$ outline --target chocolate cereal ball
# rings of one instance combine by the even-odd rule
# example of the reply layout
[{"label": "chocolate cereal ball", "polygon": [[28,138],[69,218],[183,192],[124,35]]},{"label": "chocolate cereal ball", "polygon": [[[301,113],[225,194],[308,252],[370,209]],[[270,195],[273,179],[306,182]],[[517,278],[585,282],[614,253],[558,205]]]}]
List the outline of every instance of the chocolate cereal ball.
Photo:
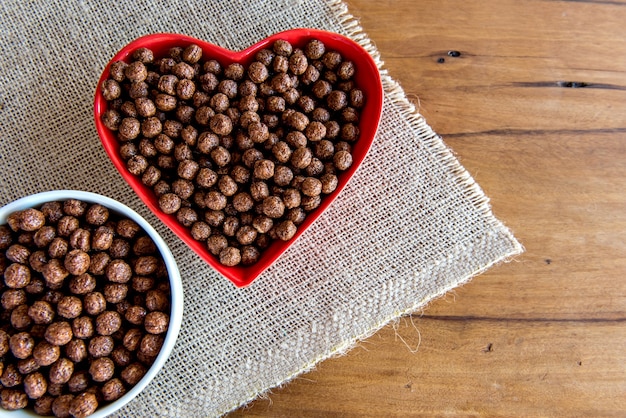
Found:
[{"label": "chocolate cereal ball", "polygon": [[250,188],[250,194],[253,199],[258,202],[264,199],[269,196],[269,188],[266,182],[260,181],[256,181],[251,183]]},{"label": "chocolate cereal ball", "polygon": [[4,369],[0,378],[0,384],[6,388],[15,387],[22,384],[23,380],[23,376],[19,372],[18,368],[13,364],[8,364]]},{"label": "chocolate cereal ball", "polygon": [[32,232],[37,230],[43,226],[45,221],[45,216],[40,210],[29,208],[24,210],[20,213],[19,228],[24,231]]},{"label": "chocolate cereal ball", "polygon": [[[45,253],[45,252],[40,250],[32,253],[28,261],[33,271],[35,271],[39,273],[43,273],[45,266],[48,262],[48,258]],[[32,290],[34,291],[28,290],[33,286],[36,286],[32,288],[34,289],[39,286],[43,286],[43,280],[36,278],[31,278],[31,282],[25,287],[26,291],[30,293],[39,293],[43,290],[41,289],[38,291]]]},{"label": "chocolate cereal ball", "polygon": [[24,391],[30,399],[37,399],[43,396],[46,392],[48,385],[46,380],[42,373],[38,372],[33,373],[29,374],[24,378]]},{"label": "chocolate cereal ball", "polygon": [[56,224],[63,216],[62,206],[61,202],[55,201],[49,202],[44,203],[41,207],[41,211],[44,215],[45,219],[52,224]]},{"label": "chocolate cereal ball", "polygon": [[45,301],[37,300],[28,308],[28,314],[35,324],[47,324],[51,323],[55,315],[55,312],[51,304]]},{"label": "chocolate cereal ball", "polygon": [[34,412],[40,415],[44,416],[48,416],[53,415],[52,408],[52,403],[56,398],[48,394],[44,394],[44,395],[38,398],[34,403],[33,408]]},{"label": "chocolate cereal ball", "polygon": [[65,257],[64,262],[64,266],[69,273],[73,275],[80,275],[84,273],[88,270],[90,263],[90,257],[87,253],[83,251],[78,249],[74,249],[69,251]]},{"label": "chocolate cereal ball", "polygon": [[29,357],[32,353],[34,348],[34,340],[29,333],[25,332],[20,332],[10,337],[9,344],[11,353],[18,359],[25,359]]},{"label": "chocolate cereal ball", "polygon": [[59,396],[53,401],[52,406],[52,411],[55,417],[71,417],[69,412],[71,403],[75,396],[71,394],[64,394]]},{"label": "chocolate cereal ball", "polygon": [[233,128],[232,120],[228,116],[221,114],[217,114],[210,118],[209,124],[210,128],[215,134],[220,135],[229,135]]},{"label": "chocolate cereal ball", "polygon": [[99,292],[92,292],[85,295],[83,301],[83,310],[90,315],[97,315],[103,312],[106,308],[106,300],[103,294]]},{"label": "chocolate cereal ball", "polygon": [[312,60],[317,60],[321,58],[324,54],[326,50],[324,44],[320,41],[316,39],[311,39],[313,40],[308,41],[305,46],[304,51],[307,57]]},{"label": "chocolate cereal ball", "polygon": [[274,175],[275,164],[270,160],[265,159],[261,159],[254,163],[254,172],[253,174],[256,179],[266,180],[270,178]]},{"label": "chocolate cereal ball", "polygon": [[156,281],[154,277],[134,276],[132,279],[132,289],[137,292],[144,293],[155,287]]},{"label": "chocolate cereal ball", "polygon": [[69,237],[75,230],[79,228],[80,224],[78,219],[73,216],[68,215],[62,217],[57,224],[57,235],[63,237]]},{"label": "chocolate cereal ball", "polygon": [[124,73],[127,79],[133,82],[140,82],[145,80],[147,76],[147,69],[144,63],[137,61],[133,61],[125,67]]},{"label": "chocolate cereal ball", "polygon": [[[18,370],[21,374],[25,376],[36,371],[40,369],[40,367],[37,363],[33,356],[23,359],[22,359],[17,362],[17,366]],[[0,369],[4,369],[1,366]],[[0,370],[0,375],[2,373]]]},{"label": "chocolate cereal ball", "polygon": [[305,196],[302,198],[301,207],[303,209],[307,212],[309,212],[315,209],[320,205],[321,201],[321,197],[319,195],[317,196]]},{"label": "chocolate cereal ball", "polygon": [[125,73],[125,69],[129,65],[123,61],[117,61],[113,63],[112,63],[109,69],[110,74],[111,78],[119,82],[123,82],[126,77]]},{"label": "chocolate cereal ball", "polygon": [[292,221],[288,220],[277,224],[274,230],[278,238],[284,241],[288,241],[294,236],[297,231],[296,225]]},{"label": "chocolate cereal ball", "polygon": [[198,221],[199,222],[194,222],[191,228],[191,234],[194,239],[198,241],[205,241],[211,234],[211,228],[206,222]]},{"label": "chocolate cereal ball", "polygon": [[118,378],[113,378],[104,384],[101,389],[101,393],[104,401],[114,401],[122,397],[126,392],[125,386],[122,381]]},{"label": "chocolate cereal ball", "polygon": [[19,289],[23,288],[29,284],[31,279],[31,274],[30,269],[26,266],[22,264],[17,263],[13,263],[6,268],[4,272],[4,282],[8,287],[12,288]]},{"label": "chocolate cereal ball", "polygon": [[185,48],[182,52],[180,56],[184,61],[190,64],[196,64],[201,59],[202,55],[202,51],[201,47],[195,44],[191,44]]},{"label": "chocolate cereal ball", "polygon": [[18,331],[22,331],[26,329],[31,326],[32,322],[31,318],[28,315],[28,304],[22,304],[13,309],[10,315],[10,322],[14,329]]},{"label": "chocolate cereal ball", "polygon": [[251,265],[257,262],[260,256],[260,252],[257,247],[248,245],[241,248],[241,263],[244,265]]},{"label": "chocolate cereal ball", "polygon": [[38,365],[43,367],[48,366],[55,362],[59,358],[60,354],[60,349],[58,345],[51,344],[46,341],[40,341],[35,347],[33,351],[33,357]]},{"label": "chocolate cereal ball", "polygon": [[219,211],[225,208],[227,203],[226,196],[218,191],[209,191],[205,196],[205,203],[208,208],[214,211]]},{"label": "chocolate cereal ball", "polygon": [[338,186],[338,179],[336,175],[332,174],[324,174],[321,178],[320,180],[322,184],[322,193],[327,194],[329,194],[333,192]]},{"label": "chocolate cereal ball", "polygon": [[262,62],[256,61],[250,64],[248,68],[248,78],[255,83],[259,84],[265,81],[269,76],[269,72],[267,67]]},{"label": "chocolate cereal ball", "polygon": [[157,251],[156,246],[152,240],[147,236],[141,236],[136,239],[134,244],[132,248],[133,253],[138,256],[154,254]]},{"label": "chocolate cereal ball", "polygon": [[147,310],[143,306],[135,305],[129,307],[124,314],[125,320],[134,325],[142,325],[147,314]]},{"label": "chocolate cereal ball", "polygon": [[69,413],[72,417],[79,418],[83,418],[93,414],[98,407],[98,402],[95,394],[90,392],[84,392],[79,394],[72,399],[70,403],[69,409]]},{"label": "chocolate cereal ball", "polygon": [[89,340],[88,349],[88,354],[94,358],[108,357],[111,354],[115,346],[115,340],[110,336],[98,335],[93,338]]},{"label": "chocolate cereal ball", "polygon": [[7,259],[15,263],[25,264],[27,263],[31,253],[29,249],[23,245],[19,244],[14,244],[7,248],[5,254]]},{"label": "chocolate cereal ball", "polygon": [[73,336],[72,328],[69,322],[63,321],[55,322],[49,324],[45,331],[45,337],[46,341],[53,345],[62,346],[70,342]]},{"label": "chocolate cereal ball", "polygon": [[272,218],[263,215],[259,215],[253,219],[252,226],[256,229],[259,234],[263,234],[268,232],[273,226],[273,222]]},{"label": "chocolate cereal ball", "polygon": [[216,146],[218,147],[213,148],[210,154],[211,158],[215,163],[219,167],[223,167],[227,165],[231,160],[231,155],[229,151],[225,148],[221,146]]},{"label": "chocolate cereal ball", "polygon": [[132,276],[132,269],[130,265],[126,262],[120,259],[116,259],[111,261],[108,265],[106,269],[106,276],[109,281],[116,283],[125,283],[129,281]]},{"label": "chocolate cereal ball", "polygon": [[313,156],[311,149],[307,147],[301,147],[294,150],[291,157],[290,161],[292,165],[296,168],[303,169],[307,167],[311,163]]},{"label": "chocolate cereal ball", "polygon": [[[114,238],[112,241],[110,246],[108,250],[108,255],[113,259],[126,259],[129,255],[131,251],[131,245],[127,240],[119,238]],[[107,264],[105,268],[104,274],[106,275],[106,269],[110,266]]]},{"label": "chocolate cereal ball", "polygon": [[117,223],[116,232],[119,235],[125,238],[134,238],[135,236],[141,229],[138,224],[134,221],[129,219],[122,219]]},{"label": "chocolate cereal ball", "polygon": [[351,123],[347,123],[341,127],[339,135],[342,140],[350,142],[355,142],[358,138],[360,133],[359,129],[355,124]]},{"label": "chocolate cereal ball", "polygon": [[231,237],[233,237],[236,233],[239,227],[240,223],[238,218],[234,216],[230,216],[226,217],[222,226],[222,230],[225,235]]},{"label": "chocolate cereal ball", "polygon": [[66,358],[61,358],[51,365],[49,373],[49,377],[50,383],[57,384],[64,384],[68,382],[74,371],[74,363]]},{"label": "chocolate cereal ball", "polygon": [[238,185],[232,177],[228,175],[224,175],[219,178],[218,183],[218,187],[220,191],[224,196],[231,197],[236,193],[238,189]]},{"label": "chocolate cereal ball", "polygon": [[1,301],[2,306],[6,311],[10,311],[17,307],[21,305],[26,304],[27,300],[27,296],[25,290],[21,289],[8,289],[2,294]]},{"label": "chocolate cereal ball", "polygon": [[272,149],[272,153],[274,157],[278,162],[285,163],[290,159],[292,151],[290,147],[285,141],[280,141],[273,145]]},{"label": "chocolate cereal ball", "polygon": [[84,316],[76,318],[72,321],[72,328],[73,334],[75,338],[84,339],[92,337],[94,333],[93,321],[92,321],[91,317],[87,316]]},{"label": "chocolate cereal ball", "polygon": [[96,359],[92,361],[89,367],[89,372],[93,381],[98,382],[105,382],[113,377],[115,370],[115,366],[112,360],[108,357],[102,357]]},{"label": "chocolate cereal ball", "polygon": [[228,242],[225,236],[219,234],[215,234],[210,236],[207,240],[207,250],[214,255],[218,255],[224,249],[228,246]]},{"label": "chocolate cereal ball", "polygon": [[230,266],[234,266],[239,264],[241,260],[241,254],[239,249],[234,247],[226,247],[219,252],[219,260],[223,265]]},{"label": "chocolate cereal ball", "polygon": [[138,137],[140,133],[141,129],[141,125],[138,119],[131,117],[122,118],[122,119],[118,127],[118,138],[123,141],[129,141],[134,139]]},{"label": "chocolate cereal ball", "polygon": [[114,311],[106,311],[99,314],[96,318],[95,323],[95,327],[97,334],[102,335],[111,335],[119,330],[122,324],[122,320],[120,314]]},{"label": "chocolate cereal ball", "polygon": [[65,347],[65,353],[66,357],[76,363],[79,363],[86,359],[88,355],[87,348],[84,340],[74,339],[68,343]]},{"label": "chocolate cereal ball", "polygon": [[314,177],[306,177],[302,183],[300,189],[304,195],[309,196],[318,196],[322,191],[322,182],[318,179]]},{"label": "chocolate cereal ball", "polygon": [[286,40],[278,39],[273,44],[272,49],[275,54],[282,56],[288,57],[292,54],[293,50],[293,46],[287,41]]},{"label": "chocolate cereal ball", "polygon": [[81,314],[82,310],[82,302],[78,297],[74,296],[63,296],[57,305],[57,313],[60,317],[68,319],[76,318]]},{"label": "chocolate cereal ball", "polygon": [[11,411],[25,408],[28,403],[28,397],[23,391],[15,389],[4,388],[0,390],[0,405],[3,409]]},{"label": "chocolate cereal ball", "polygon": [[86,370],[76,370],[69,379],[67,383],[67,387],[70,393],[74,394],[82,392],[88,389],[91,383],[88,371]]},{"label": "chocolate cereal ball", "polygon": [[64,238],[58,237],[53,238],[48,247],[48,254],[50,258],[64,258],[67,253],[69,246],[68,241]]},{"label": "chocolate cereal ball", "polygon": [[103,293],[105,300],[109,303],[115,304],[125,300],[128,294],[128,287],[126,284],[114,283],[109,283],[104,286]]},{"label": "chocolate cereal ball", "polygon": [[316,178],[321,175],[324,171],[325,167],[324,163],[322,161],[315,157],[313,157],[310,164],[306,167],[305,172],[307,176],[311,176]]},{"label": "chocolate cereal ball", "polygon": [[121,379],[129,385],[134,385],[138,383],[147,371],[146,367],[140,363],[136,362],[131,364],[121,371]]},{"label": "chocolate cereal ball", "polygon": [[352,164],[352,156],[349,152],[345,151],[337,151],[333,157],[333,161],[335,166],[338,170],[347,170]]},{"label": "chocolate cereal ball", "polygon": [[293,179],[294,175],[292,169],[284,165],[280,165],[275,168],[273,179],[276,185],[283,187],[289,185]]},{"label": "chocolate cereal ball", "polygon": [[69,281],[69,289],[73,294],[82,295],[92,292],[96,286],[96,280],[91,274],[87,273],[83,273],[82,275],[76,276],[71,277]]},{"label": "chocolate cereal ball", "polygon": [[132,328],[125,333],[123,339],[123,345],[128,351],[133,352],[137,351],[142,337],[143,333],[140,329],[136,328]]},{"label": "chocolate cereal ball", "polygon": [[283,214],[285,209],[284,204],[281,198],[277,196],[269,196],[263,200],[262,210],[265,215],[271,218],[280,218]]},{"label": "chocolate cereal ball", "polygon": [[[72,232],[69,238],[69,242],[70,248],[75,249],[81,250],[88,253],[91,249],[91,231],[87,229],[82,228],[78,228]],[[41,228],[38,232],[42,231],[45,228]],[[54,238],[53,236],[50,236],[50,240]]]},{"label": "chocolate cereal ball", "polygon": [[158,259],[156,257],[149,255],[141,256],[136,259],[134,263],[133,267],[134,273],[141,276],[152,275],[157,270],[159,263]]},{"label": "chocolate cereal ball", "polygon": [[[11,229],[6,225],[0,225],[0,250],[4,250],[8,248],[12,243],[13,242],[13,238],[11,233]],[[53,228],[50,229],[54,230]]]},{"label": "chocolate cereal ball", "polygon": [[257,230],[253,226],[247,225],[242,225],[237,231],[235,235],[238,242],[243,245],[248,245],[252,244],[255,240],[257,236]]},{"label": "chocolate cereal ball", "polygon": [[162,335],[154,334],[147,334],[142,338],[137,355],[138,360],[146,364],[152,363],[160,351],[162,346],[164,342],[164,338]]}]

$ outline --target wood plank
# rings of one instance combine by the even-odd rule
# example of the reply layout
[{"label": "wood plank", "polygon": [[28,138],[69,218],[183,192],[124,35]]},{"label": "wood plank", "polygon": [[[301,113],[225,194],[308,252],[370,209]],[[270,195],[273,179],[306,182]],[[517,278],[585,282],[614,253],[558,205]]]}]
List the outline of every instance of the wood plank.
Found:
[{"label": "wood plank", "polygon": [[345,417],[412,416],[622,416],[626,403],[624,396],[626,363],[613,361],[623,357],[624,344],[616,344],[611,335],[625,331],[624,321],[601,321],[597,322],[483,319],[479,321],[461,317],[425,317],[412,320],[401,320],[395,329],[388,327],[353,350],[347,357],[325,361],[316,370],[292,382],[269,400],[260,400],[230,416],[340,416]]},{"label": "wood plank", "polygon": [[[605,129],[626,128],[624,117],[626,56],[618,52],[624,49],[622,40],[626,38],[626,27],[623,23],[624,4],[574,4],[566,2],[534,1],[525,2],[505,1],[492,2],[489,7],[471,7],[459,1],[427,2],[396,1],[375,6],[369,2],[352,2],[355,15],[362,10],[361,23],[380,50],[387,69],[419,103],[421,112],[440,134],[454,133],[466,128],[472,132],[496,129],[524,129],[530,117],[535,129],[562,129],[574,125],[596,124]],[[449,57],[447,51],[460,51],[461,57]],[[569,85],[585,86],[582,91]],[[446,59],[442,65],[436,62],[442,58]]]}]

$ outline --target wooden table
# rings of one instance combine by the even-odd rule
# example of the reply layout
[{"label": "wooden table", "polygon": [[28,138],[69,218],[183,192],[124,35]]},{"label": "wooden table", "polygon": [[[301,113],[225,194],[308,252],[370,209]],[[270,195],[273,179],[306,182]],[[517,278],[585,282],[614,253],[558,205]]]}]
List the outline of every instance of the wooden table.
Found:
[{"label": "wooden table", "polygon": [[419,312],[379,331],[342,357],[323,362],[314,370],[229,416],[243,416],[579,416],[583,417],[626,416],[626,0],[517,1],[505,0],[470,2],[459,0],[379,1],[349,0],[349,8],[378,47],[389,73],[399,82],[431,126],[438,132],[489,196],[495,215],[509,226],[527,251],[511,262],[493,268]]}]

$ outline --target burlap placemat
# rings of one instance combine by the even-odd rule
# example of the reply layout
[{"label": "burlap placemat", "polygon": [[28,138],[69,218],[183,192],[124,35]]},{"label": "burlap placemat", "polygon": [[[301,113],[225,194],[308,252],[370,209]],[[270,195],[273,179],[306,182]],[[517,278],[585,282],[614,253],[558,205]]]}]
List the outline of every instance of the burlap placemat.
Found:
[{"label": "burlap placemat", "polygon": [[73,188],[101,193],[126,203],[147,218],[166,239],[180,266],[185,294],[184,320],[178,342],[164,369],[147,389],[118,415],[123,416],[211,416],[223,414],[307,370],[320,361],[343,351],[402,314],[409,313],[495,264],[522,251],[512,234],[494,217],[482,191],[408,101],[400,87],[382,70],[386,94],[380,130],[367,159],[340,197],[303,237],[249,288],[238,289],[207,266],[146,209],[109,162],[99,142],[92,119],[92,100],[97,80],[105,64],[124,44],[142,35],[161,31],[184,33],[232,49],[242,49],[275,32],[296,27],[315,27],[349,35],[362,44],[379,60],[378,53],[341,1],[256,0],[244,1],[148,0],[89,2],[3,0],[0,5],[0,171],[2,178],[0,205],[38,191]]}]

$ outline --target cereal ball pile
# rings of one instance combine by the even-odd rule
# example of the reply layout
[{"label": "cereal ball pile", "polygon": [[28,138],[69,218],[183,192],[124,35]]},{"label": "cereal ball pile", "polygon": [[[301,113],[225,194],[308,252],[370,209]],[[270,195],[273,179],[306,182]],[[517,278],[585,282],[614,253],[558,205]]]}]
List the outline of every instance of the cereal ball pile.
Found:
[{"label": "cereal ball pile", "polygon": [[167,270],[154,242],[136,222],[119,216],[101,205],[70,199],[45,203],[41,207],[22,210],[9,214],[6,225],[0,225],[0,273],[3,277],[0,288],[0,406],[6,410],[32,408],[37,414],[76,418],[90,415],[102,404],[118,399],[137,383],[153,363],[162,346],[169,323],[170,291]]},{"label": "cereal ball pile", "polygon": [[102,116],[103,125],[116,133],[120,146],[119,151],[129,171],[155,192],[161,211],[173,216],[225,266],[252,265],[273,240],[290,240],[309,212],[317,208],[324,197],[337,189],[339,175],[352,166],[352,147],[359,138],[359,117],[366,98],[354,81],[355,65],[336,51],[328,50],[322,41],[311,39],[300,49],[283,40],[277,40],[270,46],[257,52],[252,63],[246,66],[237,63],[223,64],[203,55],[198,45],[171,48],[167,56],[157,57],[147,48],[136,49],[128,62],[116,61],[109,66],[110,76],[100,87],[109,107]]}]

